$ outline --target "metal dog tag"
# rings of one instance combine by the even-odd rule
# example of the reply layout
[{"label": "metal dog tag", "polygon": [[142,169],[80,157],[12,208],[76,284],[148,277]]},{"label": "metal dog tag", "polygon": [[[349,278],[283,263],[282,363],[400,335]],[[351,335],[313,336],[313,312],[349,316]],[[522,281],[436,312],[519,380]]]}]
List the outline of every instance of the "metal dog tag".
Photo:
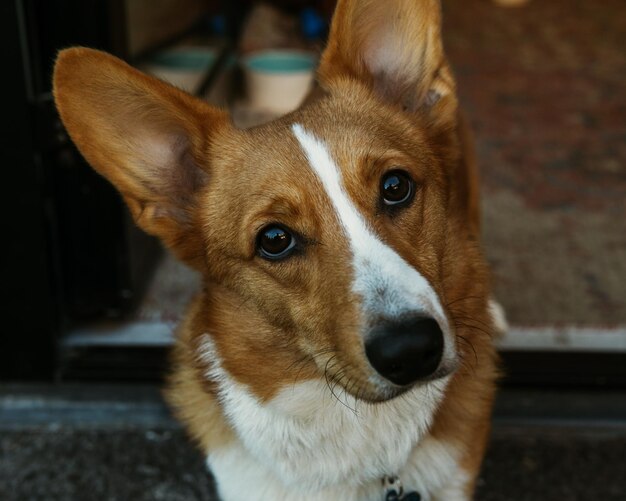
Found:
[{"label": "metal dog tag", "polygon": [[416,492],[410,492],[405,495],[402,484],[397,476],[385,476],[383,479],[383,486],[385,490],[385,501],[421,501],[421,496]]}]

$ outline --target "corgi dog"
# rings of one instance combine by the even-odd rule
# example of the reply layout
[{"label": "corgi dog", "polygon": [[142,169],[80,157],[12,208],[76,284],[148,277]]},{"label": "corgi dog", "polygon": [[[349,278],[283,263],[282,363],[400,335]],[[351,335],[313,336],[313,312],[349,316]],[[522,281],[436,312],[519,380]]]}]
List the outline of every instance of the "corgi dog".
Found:
[{"label": "corgi dog", "polygon": [[228,113],[136,70],[110,55],[86,48],[70,48],[59,53],[54,75],[54,95],[64,126],[88,162],[119,190],[139,227],[160,238],[175,255],[203,275],[203,286],[178,329],[166,398],[206,457],[220,496],[224,501],[283,500],[382,501],[388,499],[463,501],[471,499],[488,438],[498,361],[491,339],[496,328],[490,296],[488,269],[480,248],[478,185],[470,135],[459,109],[453,74],[445,55],[440,34],[441,10],[438,0],[339,0],[317,74],[321,95],[291,114],[246,131],[233,127]]}]

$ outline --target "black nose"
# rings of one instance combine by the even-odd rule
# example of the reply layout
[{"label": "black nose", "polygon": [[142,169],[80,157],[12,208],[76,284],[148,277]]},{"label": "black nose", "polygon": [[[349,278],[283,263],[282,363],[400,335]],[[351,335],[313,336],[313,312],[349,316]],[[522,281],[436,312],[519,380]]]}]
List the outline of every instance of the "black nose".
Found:
[{"label": "black nose", "polygon": [[431,375],[437,370],[443,354],[444,343],[443,334],[437,322],[433,318],[413,317],[402,321],[386,322],[375,327],[369,334],[370,340],[366,342],[365,347],[366,354],[371,364],[378,373],[393,383],[400,385],[406,385]]}]

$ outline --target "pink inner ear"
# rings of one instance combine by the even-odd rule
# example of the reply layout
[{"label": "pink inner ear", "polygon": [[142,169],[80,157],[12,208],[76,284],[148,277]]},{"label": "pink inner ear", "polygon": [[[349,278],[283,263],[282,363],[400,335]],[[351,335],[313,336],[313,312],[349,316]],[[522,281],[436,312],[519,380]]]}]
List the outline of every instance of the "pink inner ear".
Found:
[{"label": "pink inner ear", "polygon": [[154,200],[159,200],[153,208],[156,217],[184,218],[195,193],[207,182],[208,174],[198,166],[193,157],[188,139],[183,131],[146,130],[142,136],[136,139],[134,156],[141,162],[136,172],[141,178],[141,182],[154,194]]},{"label": "pink inner ear", "polygon": [[407,32],[408,26],[401,22],[396,22],[392,19],[387,20],[383,19],[378,25],[370,26],[370,31],[362,34],[362,59],[368,71],[373,77],[376,92],[385,100],[399,105],[406,109],[414,111],[425,104],[424,100],[428,90],[423,86],[429,84],[433,76],[429,72],[434,70],[425,58],[433,51],[428,45],[430,39],[427,26],[421,28],[427,33],[417,33]]},{"label": "pink inner ear", "polygon": [[364,45],[363,54],[364,61],[371,74],[375,75],[379,74],[400,76],[405,69],[405,63],[403,60],[405,49],[403,49],[402,41],[395,32],[389,29],[385,29],[381,27],[377,31],[368,35],[368,39]]},{"label": "pink inner ear", "polygon": [[375,91],[384,101],[400,105],[403,109],[415,111],[420,105],[419,75],[417,71],[411,72],[411,62],[405,63],[403,58],[407,55],[407,50],[395,50],[392,44],[396,42],[394,34],[387,34],[382,44],[370,49],[366,49],[364,56],[366,66],[373,77]]},{"label": "pink inner ear", "polygon": [[366,2],[355,2],[350,9],[346,8],[345,13],[349,22],[342,25],[342,30],[335,32],[338,50],[342,52],[347,64],[354,65],[357,59],[362,63],[354,68],[357,75],[365,70],[366,81],[372,83],[377,94],[384,100],[413,111],[426,107],[432,107],[440,98],[453,91],[449,83],[440,82],[440,69],[446,65],[440,34],[441,13],[439,0],[373,0]]}]

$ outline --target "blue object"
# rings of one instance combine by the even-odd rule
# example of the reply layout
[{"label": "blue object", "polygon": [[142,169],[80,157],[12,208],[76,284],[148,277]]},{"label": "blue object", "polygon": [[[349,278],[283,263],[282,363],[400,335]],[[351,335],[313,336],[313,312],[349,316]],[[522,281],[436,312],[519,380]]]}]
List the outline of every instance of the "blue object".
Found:
[{"label": "blue object", "polygon": [[304,36],[309,40],[321,38],[325,33],[327,29],[327,23],[324,17],[319,14],[314,8],[309,7],[301,10],[300,19],[301,29]]},{"label": "blue object", "polygon": [[223,36],[226,34],[226,30],[227,24],[225,15],[219,14],[218,15],[212,16],[209,21],[209,24],[213,33],[219,36]]}]

